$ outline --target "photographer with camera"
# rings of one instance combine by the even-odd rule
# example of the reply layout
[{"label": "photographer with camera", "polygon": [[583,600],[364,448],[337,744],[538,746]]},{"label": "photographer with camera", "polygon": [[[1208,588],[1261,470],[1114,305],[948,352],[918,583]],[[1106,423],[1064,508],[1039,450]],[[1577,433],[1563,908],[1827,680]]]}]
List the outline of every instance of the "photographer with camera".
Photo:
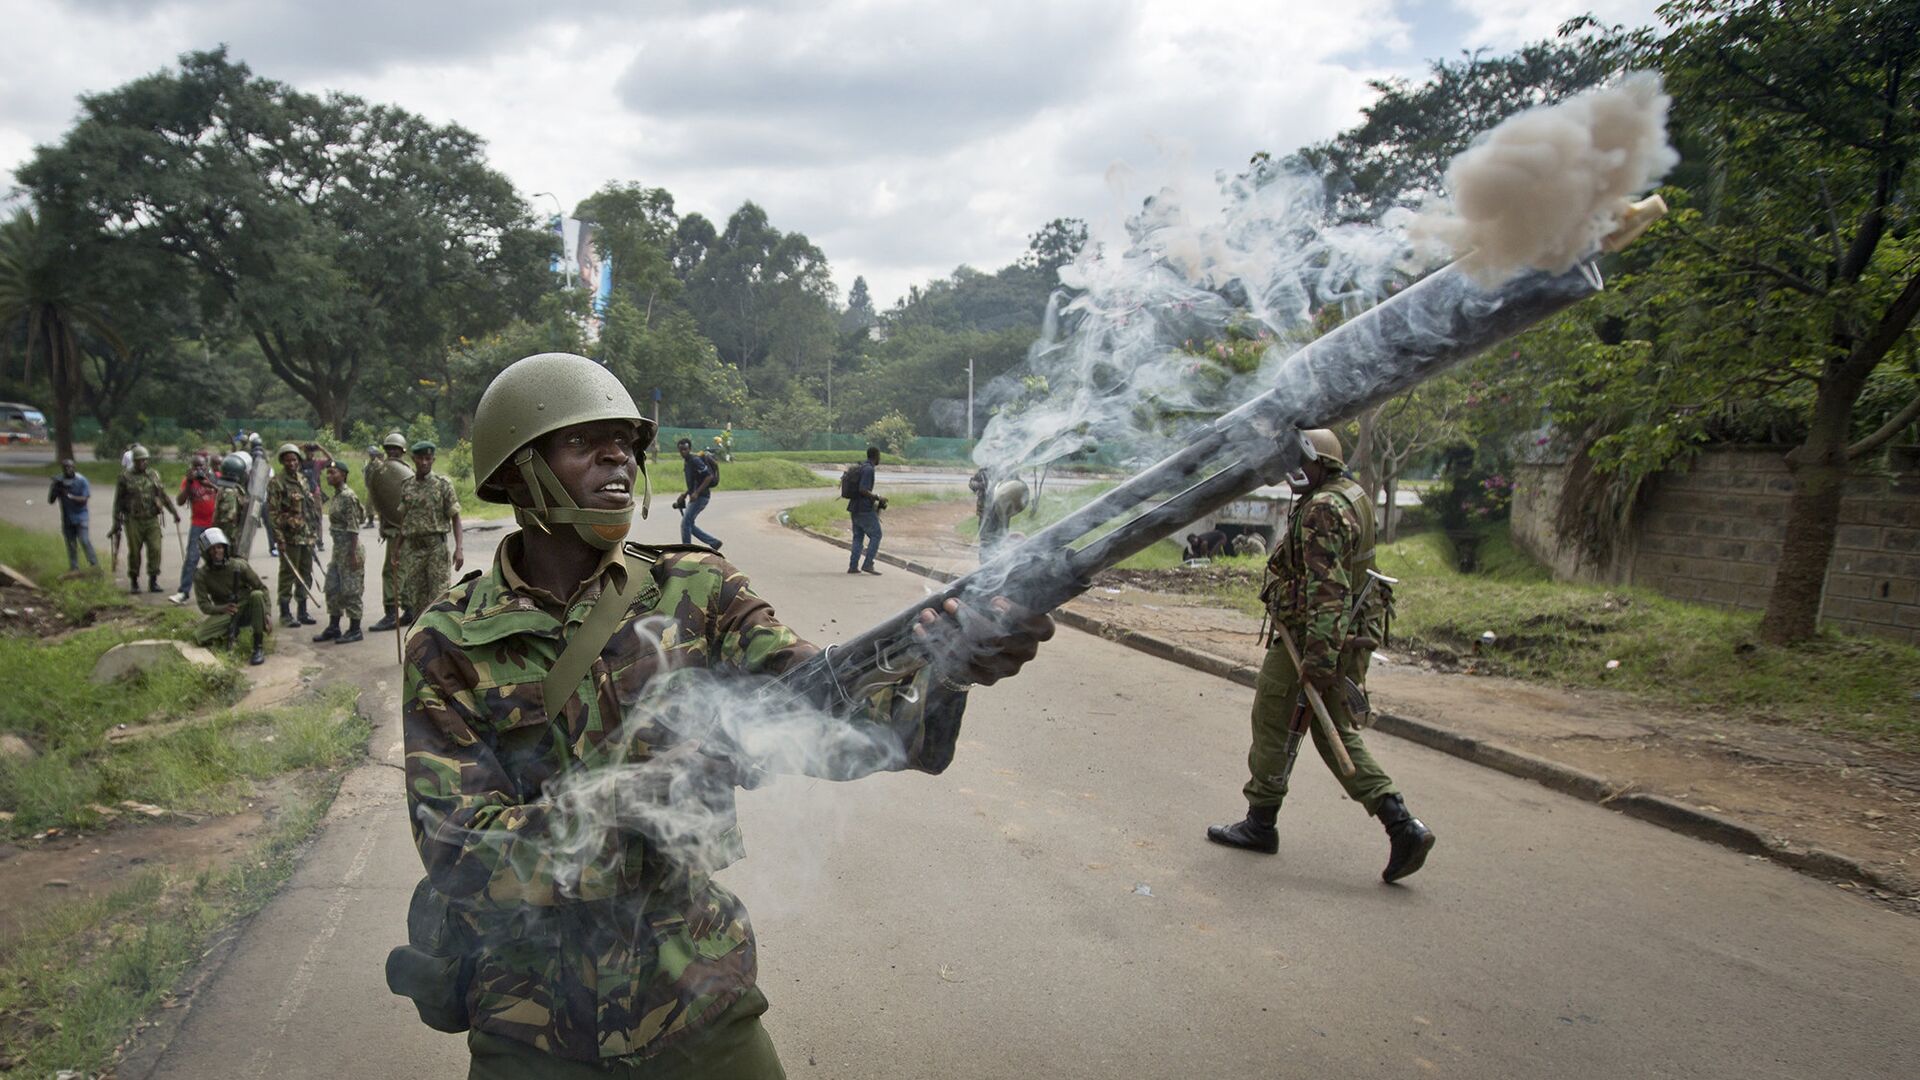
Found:
[{"label": "photographer with camera", "polygon": [[189,599],[197,568],[201,561],[201,543],[204,532],[213,526],[218,491],[207,452],[203,450],[194,452],[189,470],[175,498],[176,504],[190,506],[190,526],[183,557],[183,568],[177,593],[168,598],[174,603],[183,604]]}]

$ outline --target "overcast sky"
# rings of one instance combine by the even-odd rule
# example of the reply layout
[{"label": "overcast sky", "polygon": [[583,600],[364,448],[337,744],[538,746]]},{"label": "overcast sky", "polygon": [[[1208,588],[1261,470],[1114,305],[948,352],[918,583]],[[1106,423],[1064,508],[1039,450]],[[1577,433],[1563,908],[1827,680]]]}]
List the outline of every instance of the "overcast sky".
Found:
[{"label": "overcast sky", "polygon": [[827,252],[842,294],[864,274],[883,308],[908,287],[967,264],[991,271],[1019,256],[1030,233],[1055,216],[1108,217],[1116,203],[1105,178],[1119,161],[1143,170],[1239,168],[1256,149],[1283,153],[1354,124],[1373,76],[1418,74],[1425,60],[1483,46],[1497,50],[1550,35],[1563,19],[1590,10],[1610,22],[1651,23],[1654,0],[1130,0],[982,0],[937,4],[874,0],[596,0],[0,0],[0,22],[13,42],[0,76],[0,185],[12,188],[11,169],[71,125],[79,96],[171,65],[178,53],[225,43],[257,73],[313,90],[339,89],[465,126],[487,139],[491,160],[539,207],[553,191],[566,208],[611,179],[669,188],[681,212],[700,211],[720,222],[746,198],[761,203],[779,229],[803,231]]}]

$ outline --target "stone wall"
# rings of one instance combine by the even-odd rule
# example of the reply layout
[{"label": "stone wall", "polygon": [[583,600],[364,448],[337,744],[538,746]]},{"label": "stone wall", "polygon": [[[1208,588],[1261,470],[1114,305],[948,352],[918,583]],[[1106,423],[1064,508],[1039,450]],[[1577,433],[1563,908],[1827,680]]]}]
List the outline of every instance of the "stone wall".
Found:
[{"label": "stone wall", "polygon": [[[1636,525],[1611,568],[1584,567],[1571,545],[1561,543],[1553,522],[1562,492],[1565,466],[1557,463],[1522,466],[1512,515],[1515,541],[1553,569],[1558,578],[1635,584],[1678,598],[1732,608],[1762,610],[1780,554],[1791,483],[1780,449],[1727,447],[1703,451],[1684,472],[1662,473],[1649,482],[1639,507]],[[1892,476],[1856,476],[1848,481],[1822,607],[1822,623],[1846,630],[1920,643],[1920,472],[1907,454]]]}]

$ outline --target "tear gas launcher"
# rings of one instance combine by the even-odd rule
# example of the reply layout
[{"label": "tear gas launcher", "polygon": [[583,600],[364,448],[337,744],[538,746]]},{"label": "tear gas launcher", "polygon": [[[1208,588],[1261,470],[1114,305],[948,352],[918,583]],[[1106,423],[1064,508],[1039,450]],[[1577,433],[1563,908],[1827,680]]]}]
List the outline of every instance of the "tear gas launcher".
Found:
[{"label": "tear gas launcher", "polygon": [[1598,264],[1603,253],[1620,250],[1666,211],[1657,195],[1632,206],[1622,225],[1597,250],[1562,273],[1528,270],[1498,285],[1483,288],[1457,260],[1321,336],[1282,361],[1268,390],[1191,435],[1186,446],[1022,542],[1005,546],[981,568],[950,582],[936,594],[783,674],[772,689],[819,701],[856,698],[861,689],[932,663],[940,676],[942,663],[965,661],[926,655],[911,632],[920,612],[952,598],[979,611],[999,595],[1030,611],[1048,612],[1090,588],[1092,577],[1257,487],[1278,482],[1297,466],[1305,453],[1299,431],[1343,423],[1588,297],[1604,287]]}]

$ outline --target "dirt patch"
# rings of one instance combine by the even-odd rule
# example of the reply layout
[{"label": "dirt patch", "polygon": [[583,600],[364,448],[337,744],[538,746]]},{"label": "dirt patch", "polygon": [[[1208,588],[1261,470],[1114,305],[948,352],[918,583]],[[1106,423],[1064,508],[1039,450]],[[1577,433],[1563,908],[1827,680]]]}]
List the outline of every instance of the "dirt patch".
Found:
[{"label": "dirt patch", "polygon": [[[1501,744],[1597,775],[1628,791],[1653,792],[1746,822],[1795,847],[1820,847],[1854,858],[1894,883],[1906,897],[1920,896],[1920,755],[1860,739],[1775,724],[1762,717],[1704,709],[1654,707],[1631,695],[1600,690],[1571,691],[1505,678],[1463,641],[1458,652],[1437,646],[1416,654],[1391,649],[1378,654],[1368,683],[1378,708]],[[1209,566],[1150,571],[1110,570],[1099,575],[1090,591],[1068,605],[1079,613],[1256,667],[1267,655],[1258,615],[1221,605],[1218,597],[1235,589],[1258,590],[1258,572],[1237,567]],[[883,550],[945,570],[969,569],[975,552],[952,528],[971,513],[971,504],[927,503],[888,518]]]},{"label": "dirt patch", "polygon": [[0,634],[46,638],[60,635],[82,626],[93,625],[96,613],[88,611],[78,623],[66,618],[46,593],[18,585],[0,586]]},{"label": "dirt patch", "polygon": [[136,811],[126,811],[103,829],[50,835],[43,839],[0,844],[0,950],[40,913],[57,904],[74,903],[112,891],[142,873],[159,868],[178,877],[189,877],[204,869],[219,869],[248,852],[264,834],[281,805],[298,792],[299,776],[290,775],[259,784],[241,813],[208,817],[173,816],[153,821]]}]

